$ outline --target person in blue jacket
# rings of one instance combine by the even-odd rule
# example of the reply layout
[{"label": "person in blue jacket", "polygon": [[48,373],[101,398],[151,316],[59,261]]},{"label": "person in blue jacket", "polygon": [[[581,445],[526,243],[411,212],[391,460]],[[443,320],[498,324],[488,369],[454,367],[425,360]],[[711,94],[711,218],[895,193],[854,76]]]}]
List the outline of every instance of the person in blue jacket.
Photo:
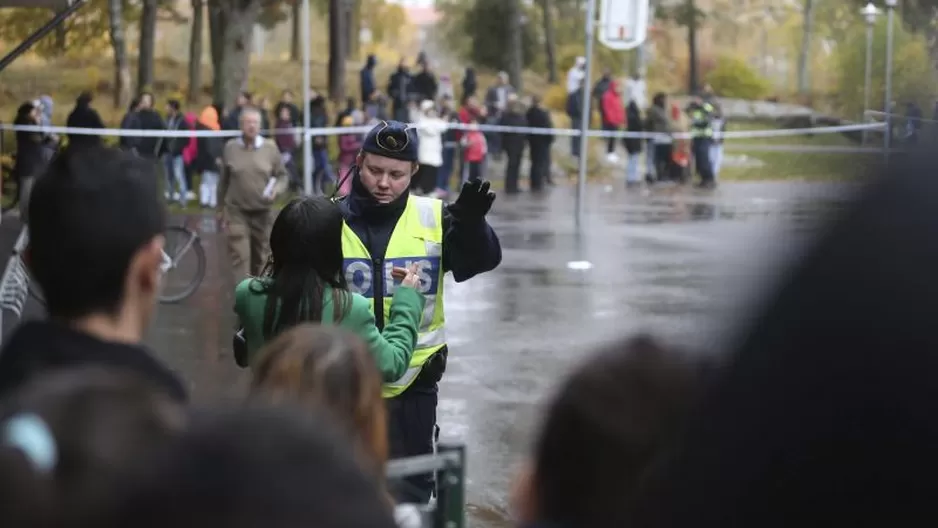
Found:
[{"label": "person in blue jacket", "polygon": [[[427,300],[417,344],[408,374],[396,382],[385,384],[384,393],[388,405],[390,454],[392,459],[433,453],[433,440],[437,436],[436,415],[439,382],[445,370],[448,352],[443,331],[442,295],[444,286],[443,275],[449,272],[458,283],[498,267],[502,256],[499,240],[485,218],[495,198],[488,182],[473,180],[465,183],[457,200],[449,205],[434,198],[413,196],[409,192],[410,180],[417,171],[418,138],[415,130],[397,121],[382,121],[368,133],[350,174],[352,179],[351,192],[338,203],[348,228],[343,236],[345,270],[350,289],[373,299],[376,324],[381,329],[386,321],[387,299],[394,289],[388,270],[410,261],[423,265],[421,289]],[[414,477],[393,492],[398,502],[428,503],[434,488],[433,476]]]}]

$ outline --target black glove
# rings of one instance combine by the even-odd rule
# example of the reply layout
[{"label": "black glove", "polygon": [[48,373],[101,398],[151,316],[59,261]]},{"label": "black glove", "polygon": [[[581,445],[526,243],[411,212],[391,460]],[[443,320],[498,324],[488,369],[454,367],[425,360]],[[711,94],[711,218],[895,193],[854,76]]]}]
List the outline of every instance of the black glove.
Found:
[{"label": "black glove", "polygon": [[494,192],[490,190],[490,182],[477,179],[464,183],[456,202],[450,206],[450,210],[456,218],[462,221],[481,221],[491,208],[496,196]]},{"label": "black glove", "polygon": [[240,328],[234,335],[232,341],[232,345],[236,364],[241,368],[246,368],[249,366],[247,344],[244,335],[244,329]]}]

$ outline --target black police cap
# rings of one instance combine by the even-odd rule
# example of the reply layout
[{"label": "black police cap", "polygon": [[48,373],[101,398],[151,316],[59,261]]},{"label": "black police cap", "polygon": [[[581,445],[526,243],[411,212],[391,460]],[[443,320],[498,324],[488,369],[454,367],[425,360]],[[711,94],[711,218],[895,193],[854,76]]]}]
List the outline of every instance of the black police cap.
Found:
[{"label": "black police cap", "polygon": [[418,144],[419,140],[415,130],[404,123],[392,120],[379,122],[366,136],[362,148],[364,152],[399,160],[414,162],[418,162]]}]

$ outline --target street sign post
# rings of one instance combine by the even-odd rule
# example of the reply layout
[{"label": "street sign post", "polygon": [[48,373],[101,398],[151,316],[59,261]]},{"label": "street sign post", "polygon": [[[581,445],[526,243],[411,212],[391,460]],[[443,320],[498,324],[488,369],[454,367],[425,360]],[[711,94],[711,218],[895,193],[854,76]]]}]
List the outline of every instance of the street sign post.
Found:
[{"label": "street sign post", "polygon": [[640,46],[647,38],[649,15],[649,0],[601,0],[599,15],[599,41],[608,48],[616,50],[628,50]]}]

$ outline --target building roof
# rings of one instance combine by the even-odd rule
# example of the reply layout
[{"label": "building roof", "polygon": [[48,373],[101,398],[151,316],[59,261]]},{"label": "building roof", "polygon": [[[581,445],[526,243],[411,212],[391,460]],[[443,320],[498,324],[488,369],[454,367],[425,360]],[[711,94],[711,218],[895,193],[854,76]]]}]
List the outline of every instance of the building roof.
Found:
[{"label": "building roof", "polygon": [[422,26],[431,25],[437,22],[441,17],[441,13],[431,6],[423,7],[413,6],[415,7],[405,7],[406,14],[410,23],[417,26]]}]

